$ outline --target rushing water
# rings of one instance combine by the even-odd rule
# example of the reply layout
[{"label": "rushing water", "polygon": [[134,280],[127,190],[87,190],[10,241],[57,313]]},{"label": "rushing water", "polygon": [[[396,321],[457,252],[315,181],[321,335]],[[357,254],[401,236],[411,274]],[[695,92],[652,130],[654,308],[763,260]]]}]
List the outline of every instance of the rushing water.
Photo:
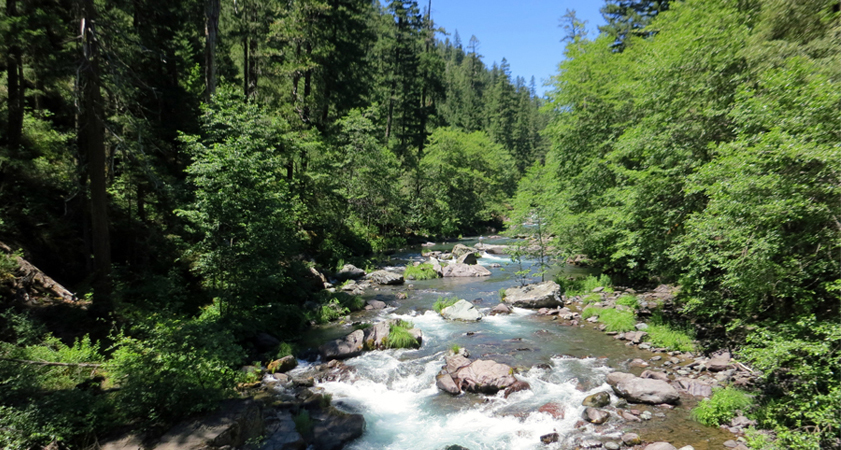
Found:
[{"label": "rushing water", "polygon": [[[486,255],[478,261],[483,265],[502,264],[502,268],[491,268],[492,276],[483,278],[450,278],[422,281],[408,281],[406,286],[381,288],[369,292],[366,297],[384,299],[391,305],[384,310],[357,313],[351,320],[375,322],[387,318],[399,318],[410,321],[423,331],[424,341],[421,349],[376,351],[345,361],[357,370],[352,381],[323,383],[318,385],[332,395],[335,406],[347,411],[364,414],[367,432],[347,448],[359,450],[400,449],[439,450],[456,443],[471,450],[504,449],[566,448],[570,440],[588,435],[594,428],[575,429],[584,408],[580,403],[587,395],[610,389],[604,382],[606,373],[618,369],[627,370],[627,360],[638,357],[649,358],[652,354],[622,344],[589,327],[579,328],[560,325],[529,310],[515,308],[514,314],[485,317],[478,323],[447,322],[431,309],[438,297],[453,296],[474,302],[485,314],[499,302],[500,290],[518,285],[512,273],[520,269],[504,256]],[[445,356],[454,345],[467,349],[472,359],[491,359],[518,368],[517,378],[530,384],[532,389],[511,394],[506,400],[501,392],[494,396],[467,394],[454,397],[435,388],[435,377],[443,365]],[[633,430],[650,440],[671,440],[677,447],[691,443],[698,450],[704,450],[713,441],[718,449],[724,438],[715,430],[705,430],[707,437],[698,436],[700,426],[687,420],[685,410],[670,411],[666,419],[658,409],[643,407],[657,414],[653,421],[640,425],[628,425],[613,417],[596,438],[616,441],[623,431]],[[324,327],[306,337],[313,344],[350,333],[350,325]],[[565,418],[560,420],[536,411],[549,401],[565,405]],[[419,250],[394,256],[393,265],[399,265],[424,260]],[[554,432],[562,436],[561,442],[547,446],[540,443],[540,436]],[[397,292],[407,292],[408,299],[396,300]],[[565,266],[564,271],[571,273],[582,270]],[[502,240],[486,240],[487,243],[504,244]]]}]

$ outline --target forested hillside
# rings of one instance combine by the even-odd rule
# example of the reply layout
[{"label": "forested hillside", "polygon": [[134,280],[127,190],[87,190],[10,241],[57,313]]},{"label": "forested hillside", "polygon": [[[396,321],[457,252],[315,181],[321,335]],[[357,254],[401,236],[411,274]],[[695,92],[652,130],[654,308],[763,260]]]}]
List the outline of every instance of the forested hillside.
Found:
[{"label": "forested hillside", "polygon": [[615,13],[623,6],[631,11],[601,29],[605,32],[593,41],[578,37],[566,46],[566,60],[560,64],[548,107],[555,113],[546,133],[551,143],[545,166],[536,166],[520,189],[518,202],[539,209],[563,249],[588,255],[620,282],[673,282],[682,285],[677,321],[690,325],[711,348],[731,348],[763,374],[764,383],[756,399],[761,424],[780,428],[780,448],[837,448],[841,418],[841,309],[841,88],[841,26],[838,1],[691,0],[666,2],[608,2],[607,13]]},{"label": "forested hillside", "polygon": [[[88,372],[57,373],[35,365],[0,362],[4,394],[0,394],[0,434],[6,446],[46,445],[55,438],[77,445],[119,425],[157,426],[211,406],[232,387],[233,369],[258,353],[250,342],[264,330],[284,340],[339,304],[314,293],[323,286],[308,270],[314,265],[331,271],[342,260],[365,265],[367,256],[417,240],[498,229],[521,173],[546,152],[541,132],[548,120],[532,83],[512,77],[506,60],[485,65],[475,35],[465,48],[455,30],[442,30],[415,1],[373,2],[365,0],[236,1],[107,1],[9,0],[2,2],[0,80],[0,241],[77,294],[87,312],[69,313],[55,304],[27,313],[20,302],[35,298],[20,285],[14,255],[3,256],[2,277],[11,287],[4,292],[1,355],[15,359],[91,364],[109,360],[108,377],[120,390],[106,396],[72,389]],[[72,348],[73,339],[90,333],[95,341],[85,341]],[[61,330],[63,343],[45,332]]]},{"label": "forested hillside", "polygon": [[[86,447],[123,429],[158,433],[185,416],[211,410],[247,378],[240,366],[291,354],[302,329],[359,310],[361,298],[328,290],[311,268],[330,273],[348,262],[364,267],[389,250],[430,239],[502,231],[505,218],[542,225],[539,249],[557,256],[585,255],[617,284],[640,287],[668,283],[681,286],[676,303],[661,319],[669,326],[687,331],[709,350],[730,349],[760,380],[750,390],[750,415],[778,437],[751,436],[755,448],[841,449],[841,16],[839,0],[761,0],[605,1],[601,34],[590,40],[570,11],[565,55],[546,100],[537,97],[534,79],[513,78],[507,60],[485,64],[479,39],[439,28],[426,8],[415,1],[278,0],[0,0],[0,417],[0,446],[9,448]],[[74,293],[77,299],[47,291],[29,262]]]}]

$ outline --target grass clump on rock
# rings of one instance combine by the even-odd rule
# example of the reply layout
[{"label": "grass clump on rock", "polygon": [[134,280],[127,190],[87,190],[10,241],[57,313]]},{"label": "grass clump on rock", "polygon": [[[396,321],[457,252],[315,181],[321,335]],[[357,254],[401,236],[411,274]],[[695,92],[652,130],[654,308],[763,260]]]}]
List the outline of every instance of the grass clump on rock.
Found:
[{"label": "grass clump on rock", "polygon": [[389,334],[384,343],[385,343],[386,348],[396,349],[401,348],[412,348],[417,347],[417,339],[408,331],[414,327],[414,323],[404,321],[400,320],[397,324],[391,325]]},{"label": "grass clump on rock", "polygon": [[455,304],[459,299],[456,297],[449,297],[441,298],[439,297],[437,301],[433,304],[433,308],[436,312],[440,314],[442,310],[446,308]]},{"label": "grass clump on rock", "polygon": [[717,426],[729,422],[739,411],[746,412],[753,404],[753,400],[751,396],[745,392],[729,386],[727,387],[715,390],[711,398],[702,400],[691,412],[691,417],[695,420],[707,426]]},{"label": "grass clump on rock", "polygon": [[403,275],[405,279],[410,280],[426,280],[438,278],[438,273],[434,269],[432,265],[427,263],[425,263],[415,266],[411,265],[407,266],[405,270]]},{"label": "grass clump on rock", "polygon": [[639,306],[637,297],[629,294],[625,294],[620,297],[616,300],[616,304],[619,305],[626,306],[633,309],[637,308]]},{"label": "grass clump on rock", "polygon": [[672,327],[666,324],[649,324],[646,332],[648,333],[650,342],[655,346],[668,348],[674,350],[685,352],[694,350],[695,346],[694,341],[689,332]]}]

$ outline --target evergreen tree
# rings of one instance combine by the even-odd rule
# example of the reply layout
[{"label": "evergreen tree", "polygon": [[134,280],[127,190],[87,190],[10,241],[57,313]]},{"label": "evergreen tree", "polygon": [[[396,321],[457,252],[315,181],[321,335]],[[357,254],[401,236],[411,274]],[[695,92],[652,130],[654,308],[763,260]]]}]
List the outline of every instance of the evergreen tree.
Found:
[{"label": "evergreen tree", "polygon": [[645,37],[653,35],[655,31],[645,29],[657,14],[669,9],[669,0],[606,0],[606,4],[599,10],[608,25],[599,26],[599,30],[613,39],[612,47],[617,51],[623,51],[627,43],[628,37],[632,35]]}]

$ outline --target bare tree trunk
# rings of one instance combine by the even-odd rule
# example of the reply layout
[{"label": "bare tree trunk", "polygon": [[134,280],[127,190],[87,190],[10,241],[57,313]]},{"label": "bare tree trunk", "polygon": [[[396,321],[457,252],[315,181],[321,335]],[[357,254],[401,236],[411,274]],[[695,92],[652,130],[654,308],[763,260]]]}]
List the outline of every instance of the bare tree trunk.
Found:
[{"label": "bare tree trunk", "polygon": [[80,134],[79,138],[81,150],[87,154],[87,170],[90,181],[92,240],[94,263],[93,285],[94,293],[94,302],[91,309],[94,315],[105,316],[114,308],[111,302],[111,252],[107,203],[107,158],[104,137],[104,115],[101,91],[99,43],[96,33],[96,12],[93,0],[82,0],[82,14],[81,23],[84,60],[80,73],[82,86]]},{"label": "bare tree trunk", "polygon": [[205,30],[206,41],[205,50],[205,78],[206,88],[205,99],[209,102],[211,96],[215,93],[216,87],[216,49],[218,33],[218,27],[221,4],[220,0],[206,0],[206,7],[205,11],[206,15]]},{"label": "bare tree trunk", "polygon": [[[16,35],[9,48],[6,56],[7,72],[8,100],[8,147],[11,151],[16,152],[21,143],[24,109],[23,74],[22,53],[17,41]],[[16,0],[7,0],[6,5],[6,13],[9,18],[17,17]],[[10,34],[17,34],[16,30],[12,30]]]}]

